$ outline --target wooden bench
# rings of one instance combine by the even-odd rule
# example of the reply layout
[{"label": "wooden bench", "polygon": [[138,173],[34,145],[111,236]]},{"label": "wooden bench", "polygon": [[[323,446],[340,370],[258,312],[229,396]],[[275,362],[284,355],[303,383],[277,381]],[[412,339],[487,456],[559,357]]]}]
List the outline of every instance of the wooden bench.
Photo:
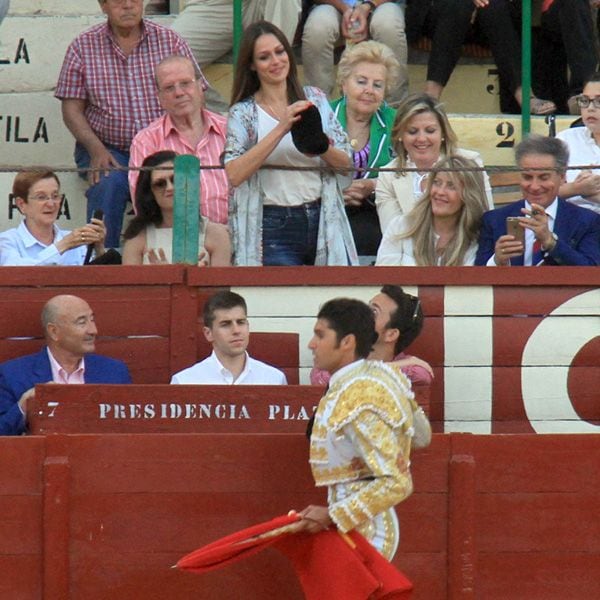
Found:
[{"label": "wooden bench", "polygon": [[490,174],[490,181],[492,189],[493,198],[495,207],[514,202],[523,198],[519,185],[520,179],[520,173],[516,171],[497,171]]},{"label": "wooden bench", "polygon": [[[186,267],[180,264],[157,268],[121,267],[4,267],[0,272],[0,362],[37,352],[45,343],[40,318],[42,307],[50,298],[58,294],[75,294],[86,300],[94,311],[99,332],[96,347],[98,353],[123,360],[129,367],[134,383],[169,383],[172,374],[206,357],[210,352],[197,317],[205,299],[217,291],[213,289],[197,297],[196,290],[184,287]],[[253,332],[249,352],[258,359],[283,370],[290,384],[299,384],[299,339],[297,333]]]}]

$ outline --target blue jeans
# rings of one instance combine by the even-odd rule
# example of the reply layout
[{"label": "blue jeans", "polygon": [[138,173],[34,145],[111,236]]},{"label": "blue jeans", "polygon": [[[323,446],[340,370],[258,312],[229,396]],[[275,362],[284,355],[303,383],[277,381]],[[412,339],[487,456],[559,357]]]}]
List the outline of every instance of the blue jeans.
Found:
[{"label": "blue jeans", "polygon": [[[120,238],[124,213],[127,203],[130,199],[127,171],[111,171],[109,175],[102,175],[98,183],[88,188],[86,192],[87,202],[87,217],[88,223],[96,209],[102,209],[104,213],[104,220],[107,230],[105,244],[106,248],[118,248],[120,244]],[[77,167],[83,169],[89,167],[91,158],[86,149],[81,145],[76,143],[74,156]],[[126,167],[129,162],[129,152],[106,146],[112,156],[116,158],[119,164]],[[87,174],[81,170],[80,176],[85,179]]]},{"label": "blue jeans", "polygon": [[263,266],[285,266],[314,265],[316,254],[317,238],[320,216],[320,200],[293,207],[263,206]]}]

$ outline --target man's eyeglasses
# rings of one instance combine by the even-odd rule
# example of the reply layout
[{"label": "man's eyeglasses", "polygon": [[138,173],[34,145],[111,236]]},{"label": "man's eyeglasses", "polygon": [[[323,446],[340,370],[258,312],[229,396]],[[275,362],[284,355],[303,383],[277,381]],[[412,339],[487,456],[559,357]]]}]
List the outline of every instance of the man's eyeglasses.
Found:
[{"label": "man's eyeglasses", "polygon": [[167,185],[169,181],[173,187],[174,183],[174,175],[171,175],[166,178],[162,178],[152,181],[151,186],[154,189],[160,190],[164,190],[167,186]]},{"label": "man's eyeglasses", "polygon": [[133,4],[138,4],[140,0],[114,0],[109,0],[110,3],[116,6],[123,6],[129,1]]},{"label": "man's eyeglasses", "polygon": [[56,193],[49,196],[48,195],[40,194],[28,197],[28,200],[34,200],[40,202],[46,202],[51,201],[55,203],[59,203],[64,199],[64,195]]},{"label": "man's eyeglasses", "polygon": [[592,98],[582,94],[576,97],[577,105],[581,108],[588,108],[591,103],[595,109],[600,109],[600,95]]},{"label": "man's eyeglasses", "polygon": [[187,92],[192,89],[192,86],[196,83],[197,79],[191,79],[189,80],[185,80],[160,88],[161,92],[171,95],[175,93],[178,87],[182,92]]}]

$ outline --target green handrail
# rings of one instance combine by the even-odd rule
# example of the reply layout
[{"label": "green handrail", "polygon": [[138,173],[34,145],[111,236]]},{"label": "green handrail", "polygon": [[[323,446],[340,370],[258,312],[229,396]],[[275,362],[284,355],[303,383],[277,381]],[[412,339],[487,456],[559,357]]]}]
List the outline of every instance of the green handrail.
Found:
[{"label": "green handrail", "polygon": [[532,9],[531,0],[522,0],[522,96],[521,119],[521,134],[523,138],[530,133],[531,127],[531,34]]},{"label": "green handrail", "polygon": [[200,162],[196,156],[190,155],[180,155],[175,157],[174,165],[175,189],[173,224],[172,263],[183,263],[191,265],[198,265],[198,259],[200,178],[199,174]]},{"label": "green handrail", "polygon": [[243,31],[242,17],[243,15],[242,0],[234,0],[233,27],[233,69],[235,74],[235,70],[239,53],[240,43]]}]

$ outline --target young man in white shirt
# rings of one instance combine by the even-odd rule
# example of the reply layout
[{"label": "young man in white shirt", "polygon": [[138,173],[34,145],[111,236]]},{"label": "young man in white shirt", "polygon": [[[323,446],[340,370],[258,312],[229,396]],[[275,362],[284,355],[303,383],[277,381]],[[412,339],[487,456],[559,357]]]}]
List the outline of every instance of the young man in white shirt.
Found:
[{"label": "young man in white shirt", "polygon": [[278,385],[287,385],[286,377],[280,370],[250,357],[247,352],[249,340],[249,327],[246,302],[239,294],[229,291],[221,291],[208,300],[204,307],[203,316],[205,338],[213,345],[213,351],[209,357],[198,363],[173,375],[171,384]]}]

